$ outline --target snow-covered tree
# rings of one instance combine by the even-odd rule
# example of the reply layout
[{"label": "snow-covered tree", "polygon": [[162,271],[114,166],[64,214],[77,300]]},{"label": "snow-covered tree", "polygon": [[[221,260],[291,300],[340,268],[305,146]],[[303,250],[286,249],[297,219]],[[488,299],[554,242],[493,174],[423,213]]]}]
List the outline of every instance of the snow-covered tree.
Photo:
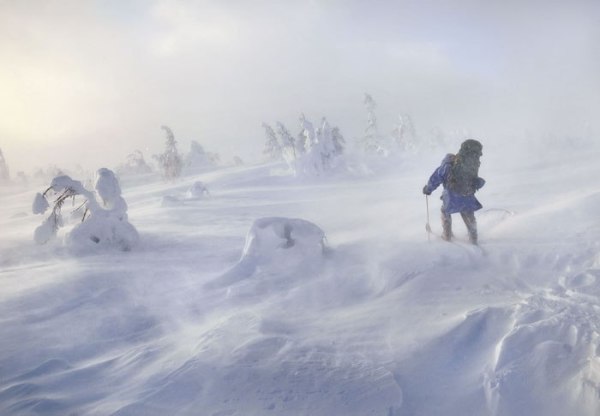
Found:
[{"label": "snow-covered tree", "polygon": [[125,163],[117,167],[116,171],[119,176],[129,176],[147,174],[152,172],[152,169],[146,162],[142,152],[140,150],[136,150],[128,155]]},{"label": "snow-covered tree", "polygon": [[192,139],[189,152],[185,158],[185,169],[187,173],[195,173],[213,168],[217,166],[220,160],[220,158],[218,154],[207,152],[200,143]]},{"label": "snow-covered tree", "polygon": [[305,129],[301,128],[296,137],[295,144],[295,150],[297,155],[299,156],[305,153],[306,151],[306,137],[304,134],[304,130]]},{"label": "snow-covered tree", "polygon": [[411,117],[407,114],[399,114],[391,134],[394,146],[394,147],[403,152],[416,150],[418,146],[416,131]]},{"label": "snow-covered tree", "polygon": [[377,123],[377,118],[375,112],[377,105],[372,96],[366,93],[363,102],[367,111],[367,125],[365,129],[365,134],[361,141],[362,141],[362,146],[365,152],[371,154],[375,154],[385,156],[389,155],[389,149],[384,143],[384,141],[379,131]]},{"label": "snow-covered tree", "polygon": [[332,139],[335,150],[335,154],[338,155],[342,155],[344,151],[346,141],[340,131],[339,127],[334,127],[331,132]]},{"label": "snow-covered tree", "polygon": [[43,244],[56,236],[58,230],[66,224],[62,214],[63,205],[67,200],[82,197],[84,201],[76,210],[85,209],[82,219],[66,236],[66,241],[69,246],[76,249],[96,248],[100,247],[121,249],[126,251],[131,249],[139,239],[138,231],[128,222],[127,211],[127,205],[121,194],[121,190],[115,174],[110,169],[102,168],[97,171],[94,187],[95,193],[86,189],[80,181],[76,181],[65,175],[54,178],[50,186],[43,194],[38,193],[35,198],[32,209],[34,214],[44,214],[50,206],[47,199],[52,191],[56,197],[52,204],[52,211],[43,223],[35,230],[34,239],[38,244]]},{"label": "snow-covered tree", "polygon": [[265,131],[266,138],[265,147],[263,153],[267,156],[269,160],[278,161],[282,159],[282,149],[281,145],[278,140],[275,132],[271,126],[264,122],[262,125]]},{"label": "snow-covered tree", "polygon": [[266,153],[278,155],[286,161],[291,172],[297,175],[319,175],[336,167],[343,152],[344,139],[337,127],[332,128],[324,117],[320,126],[317,130],[309,119],[302,113],[299,120],[301,129],[297,137],[293,136],[283,123],[276,122],[276,133],[268,124],[263,123],[267,137]]},{"label": "snow-covered tree", "polygon": [[311,122],[302,114],[300,119],[303,135],[305,139],[305,152],[301,155],[299,155],[296,169],[298,174],[318,175],[322,174],[335,168],[340,164],[343,146],[343,139],[337,127],[332,128],[325,117],[322,120],[321,126],[316,130]]},{"label": "snow-covered tree", "polygon": [[172,130],[167,126],[160,126],[166,133],[166,146],[165,151],[161,154],[153,156],[158,162],[163,178],[171,180],[180,176],[182,171],[183,163],[182,159],[177,150],[176,143]]},{"label": "snow-covered tree", "polygon": [[1,149],[0,150],[0,182],[6,182],[10,180],[10,178],[8,166]]},{"label": "snow-covered tree", "polygon": [[304,137],[305,149],[304,155],[302,156],[300,169],[302,174],[319,174],[322,170],[323,165],[322,162],[322,156],[319,148],[317,135],[313,124],[306,118],[304,114],[301,114],[300,123]]},{"label": "snow-covered tree", "polygon": [[282,155],[287,164],[295,170],[295,165],[298,158],[296,147],[296,141],[284,124],[280,122],[277,122],[276,125],[278,135],[281,143]]},{"label": "snow-covered tree", "polygon": [[333,166],[333,160],[336,154],[336,149],[333,140],[332,129],[327,121],[325,117],[323,117],[321,127],[317,128],[317,133],[319,148],[322,160],[322,170],[330,170]]},{"label": "snow-covered tree", "polygon": [[313,148],[314,148],[317,140],[316,133],[314,126],[306,117],[303,112],[300,117],[300,123],[302,130],[302,134],[304,137],[304,147],[306,152],[309,152]]}]

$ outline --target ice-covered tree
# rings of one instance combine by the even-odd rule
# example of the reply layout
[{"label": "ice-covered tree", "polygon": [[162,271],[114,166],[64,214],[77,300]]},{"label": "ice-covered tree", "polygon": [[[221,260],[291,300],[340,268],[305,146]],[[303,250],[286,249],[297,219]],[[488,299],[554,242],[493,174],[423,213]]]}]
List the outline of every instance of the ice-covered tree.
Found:
[{"label": "ice-covered tree", "polygon": [[317,140],[316,133],[314,126],[306,117],[303,112],[300,117],[300,125],[302,130],[302,134],[304,138],[304,147],[306,152],[309,152],[313,148],[314,148]]},{"label": "ice-covered tree", "polygon": [[391,134],[394,145],[397,149],[404,152],[407,151],[413,151],[417,149],[418,145],[416,131],[411,116],[407,114],[399,114]]},{"label": "ice-covered tree", "polygon": [[323,117],[321,125],[317,130],[317,134],[319,149],[321,155],[322,163],[322,170],[330,170],[333,166],[333,160],[336,155],[336,149],[333,140],[332,129],[327,121],[325,117]]},{"label": "ice-covered tree", "polygon": [[1,149],[0,150],[0,182],[6,182],[10,180],[10,178],[8,166]]},{"label": "ice-covered tree", "polygon": [[66,236],[66,244],[75,249],[115,248],[126,251],[131,249],[139,239],[138,231],[128,222],[127,205],[121,194],[121,189],[114,173],[110,169],[102,168],[97,171],[94,186],[95,192],[90,191],[84,187],[80,181],[76,181],[65,175],[56,177],[52,181],[50,186],[43,194],[37,193],[32,209],[34,214],[44,214],[50,206],[48,199],[52,193],[55,198],[52,204],[52,211],[43,223],[35,230],[34,239],[38,244],[44,244],[56,236],[59,229],[65,225],[66,221],[63,216],[62,209],[66,201],[72,199],[75,204],[75,198],[83,198],[83,201],[76,210],[86,209],[80,220]]},{"label": "ice-covered tree", "polygon": [[295,154],[296,150],[296,141],[284,124],[280,122],[276,123],[277,128],[277,132],[281,141],[283,148],[289,148],[291,152]]},{"label": "ice-covered tree", "polygon": [[183,164],[182,158],[178,152],[174,135],[171,129],[167,126],[160,126],[166,133],[166,145],[165,150],[162,154],[154,155],[154,157],[157,161],[163,177],[170,180],[177,178],[181,175]]},{"label": "ice-covered tree", "polygon": [[389,149],[385,144],[378,127],[377,122],[377,118],[375,112],[377,105],[375,101],[370,94],[365,93],[364,103],[367,113],[367,124],[365,128],[365,133],[362,139],[362,146],[365,152],[371,154],[376,154],[386,156],[389,154]]},{"label": "ice-covered tree", "polygon": [[300,122],[305,140],[305,152],[298,157],[297,170],[298,174],[319,175],[336,168],[340,164],[342,149],[343,138],[339,132],[339,127],[332,128],[325,117],[322,120],[321,126],[315,130],[314,125],[302,114]]},{"label": "ice-covered tree", "polygon": [[268,158],[268,159],[273,161],[277,161],[281,160],[283,156],[281,144],[279,142],[276,134],[272,127],[268,124],[263,122],[262,125],[265,131],[266,140],[265,145],[263,152]]},{"label": "ice-covered tree", "polygon": [[284,124],[278,121],[276,124],[277,131],[281,144],[282,151],[282,155],[285,161],[294,169],[298,157],[296,147],[296,141]]},{"label": "ice-covered tree", "polygon": [[318,140],[314,126],[305,116],[304,114],[301,114],[300,123],[302,129],[302,133],[304,137],[305,149],[305,153],[303,154],[299,168],[302,174],[318,174],[323,170],[322,157],[319,147]]},{"label": "ice-covered tree", "polygon": [[305,153],[306,151],[306,137],[304,134],[304,130],[305,129],[301,128],[296,137],[295,143],[295,147],[296,153],[299,156]]},{"label": "ice-covered tree", "polygon": [[342,155],[344,151],[346,141],[340,131],[339,127],[334,127],[331,132],[332,139],[336,155]]}]

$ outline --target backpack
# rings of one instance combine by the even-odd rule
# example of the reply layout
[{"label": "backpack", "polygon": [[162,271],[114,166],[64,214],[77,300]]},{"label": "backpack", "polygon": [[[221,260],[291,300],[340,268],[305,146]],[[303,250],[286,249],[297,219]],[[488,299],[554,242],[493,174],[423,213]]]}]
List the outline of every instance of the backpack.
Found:
[{"label": "backpack", "polygon": [[446,187],[453,192],[465,196],[473,195],[477,189],[477,182],[479,166],[480,166],[479,154],[470,152],[460,152],[457,154],[452,156],[450,163],[450,169],[446,183]]}]

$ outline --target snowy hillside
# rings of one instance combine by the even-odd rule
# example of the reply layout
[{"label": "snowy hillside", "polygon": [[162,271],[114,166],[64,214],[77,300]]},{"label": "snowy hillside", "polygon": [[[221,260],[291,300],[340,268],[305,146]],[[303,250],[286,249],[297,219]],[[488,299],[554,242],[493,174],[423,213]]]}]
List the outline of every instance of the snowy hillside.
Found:
[{"label": "snowy hillside", "polygon": [[[477,213],[482,250],[466,244],[466,231],[458,215],[453,221],[458,243],[427,239],[425,201],[420,189],[444,155],[444,150],[417,160],[401,161],[387,173],[309,181],[273,175],[274,165],[220,169],[171,183],[122,181],[123,196],[129,205],[128,217],[140,234],[139,245],[129,252],[111,251],[74,253],[58,240],[39,247],[33,241],[33,232],[42,220],[30,212],[37,189],[0,188],[0,415],[312,415],[400,416],[465,415],[591,416],[600,414],[600,195],[598,151],[586,151],[526,162],[485,149],[480,173],[488,182],[478,195],[485,208]],[[432,228],[439,234],[439,189],[429,200]],[[210,192],[187,192],[199,180]]]}]

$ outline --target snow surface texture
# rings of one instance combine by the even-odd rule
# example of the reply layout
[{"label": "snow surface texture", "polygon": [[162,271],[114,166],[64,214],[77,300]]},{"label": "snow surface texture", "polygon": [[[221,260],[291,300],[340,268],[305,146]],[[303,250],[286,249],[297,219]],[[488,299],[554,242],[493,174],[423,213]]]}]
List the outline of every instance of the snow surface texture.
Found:
[{"label": "snow surface texture", "polygon": [[[0,415],[377,415],[592,416],[600,414],[600,184],[590,179],[600,176],[597,150],[571,156],[566,150],[553,160],[536,160],[534,165],[494,156],[494,149],[487,149],[480,173],[488,182],[478,196],[485,208],[477,214],[483,251],[470,246],[459,216],[453,222],[458,242],[427,241],[424,198],[419,191],[446,151],[421,160],[402,161],[387,175],[308,182],[285,176],[270,176],[273,166],[245,166],[204,173],[172,183],[133,184],[123,189],[130,206],[127,214],[140,232],[140,243],[129,252],[105,251],[78,256],[55,240],[41,246],[31,244],[31,232],[39,223],[39,216],[29,215],[36,190],[0,188],[0,280]],[[197,180],[211,188],[210,199],[179,198],[179,203],[161,206],[159,202],[167,195],[184,195]],[[439,234],[439,191],[429,198],[432,228]]]}]

